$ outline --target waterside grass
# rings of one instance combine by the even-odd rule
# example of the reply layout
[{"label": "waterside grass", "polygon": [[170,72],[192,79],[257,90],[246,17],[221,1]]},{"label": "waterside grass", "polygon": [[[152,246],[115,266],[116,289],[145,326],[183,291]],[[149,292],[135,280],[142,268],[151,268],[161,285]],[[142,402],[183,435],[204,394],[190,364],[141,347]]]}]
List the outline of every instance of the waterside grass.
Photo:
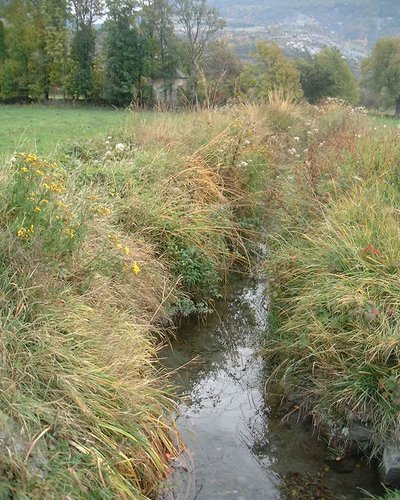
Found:
[{"label": "waterside grass", "polygon": [[379,452],[379,443],[399,439],[400,379],[399,293],[400,231],[398,207],[400,200],[399,168],[400,162],[399,129],[378,126],[363,112],[331,101],[318,109],[304,136],[304,149],[298,158],[280,167],[275,183],[271,217],[274,221],[270,261],[273,323],[266,344],[265,355],[272,365],[270,380],[281,387],[285,393],[300,396],[304,410],[314,415],[314,422],[346,440],[354,426],[360,424],[370,429],[376,444],[371,453]]},{"label": "waterside grass", "polygon": [[181,452],[183,446],[173,424],[173,392],[156,362],[158,346],[173,318],[183,314],[209,311],[229,268],[250,263],[251,243],[263,216],[264,182],[267,160],[260,145],[253,137],[254,122],[245,108],[177,115],[135,115],[135,128],[65,148],[49,160],[30,153],[17,153],[5,162],[1,171],[0,252],[1,308],[0,473],[0,497],[5,498],[150,498],[170,470],[171,459]]}]

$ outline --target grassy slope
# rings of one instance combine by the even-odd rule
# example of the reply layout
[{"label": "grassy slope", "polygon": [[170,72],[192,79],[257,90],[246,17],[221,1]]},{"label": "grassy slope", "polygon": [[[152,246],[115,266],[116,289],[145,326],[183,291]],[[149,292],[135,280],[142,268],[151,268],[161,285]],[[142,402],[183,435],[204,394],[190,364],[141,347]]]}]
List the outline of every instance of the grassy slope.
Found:
[{"label": "grassy slope", "polygon": [[398,207],[400,202],[399,165],[399,129],[380,125],[348,108],[332,104],[314,111],[298,110],[303,119],[303,130],[299,129],[301,149],[306,151],[286,164],[275,181],[273,213],[278,228],[272,241],[274,256],[270,264],[274,279],[274,324],[266,354],[276,367],[271,378],[287,391],[301,394],[306,408],[313,413],[317,423],[339,432],[361,422],[385,440],[398,436],[399,386],[400,381],[399,358],[399,266],[400,256]]},{"label": "grassy slope", "polygon": [[80,106],[48,106],[36,105],[0,105],[0,153],[11,153],[15,151],[35,151],[41,154],[46,154],[52,152],[60,146],[64,147],[66,142],[80,141],[100,134],[107,135],[111,131],[125,124],[130,115],[110,108],[96,108]]},{"label": "grassy slope", "polygon": [[[169,461],[181,448],[169,417],[173,407],[165,377],[160,377],[155,361],[157,344],[155,339],[162,337],[162,325],[168,324],[171,314],[205,311],[216,296],[226,270],[238,262],[247,263],[247,240],[254,235],[254,223],[259,222],[258,193],[262,193],[266,164],[265,147],[254,139],[252,108],[209,113],[167,114],[134,114],[132,127],[127,127],[111,140],[97,139],[60,152],[54,164],[34,155],[16,155],[1,168],[0,255],[1,310],[0,409],[0,497],[75,498],[147,498],[169,471]],[[45,108],[37,117],[47,116]]]}]

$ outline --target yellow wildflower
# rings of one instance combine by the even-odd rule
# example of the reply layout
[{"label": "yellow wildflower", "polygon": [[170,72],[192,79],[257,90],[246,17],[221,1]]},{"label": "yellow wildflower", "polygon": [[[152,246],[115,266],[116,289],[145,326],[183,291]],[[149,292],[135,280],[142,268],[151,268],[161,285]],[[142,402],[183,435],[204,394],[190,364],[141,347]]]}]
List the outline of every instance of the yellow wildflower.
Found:
[{"label": "yellow wildflower", "polygon": [[36,212],[41,212],[42,209],[38,206],[36,206],[34,210]]},{"label": "yellow wildflower", "polygon": [[29,172],[29,169],[28,168],[24,166],[25,167],[23,167],[19,170],[23,173]]},{"label": "yellow wildflower", "polygon": [[54,192],[60,194],[64,192],[65,191],[65,187],[64,185],[60,183],[52,182],[50,185],[49,189]]},{"label": "yellow wildflower", "polygon": [[49,203],[48,199],[43,199],[39,202],[42,204],[48,204]]},{"label": "yellow wildflower", "polygon": [[129,255],[130,251],[129,247],[127,246],[125,246],[125,254],[128,255]]},{"label": "yellow wildflower", "polygon": [[29,239],[30,235],[34,233],[34,228],[33,224],[28,228],[21,227],[17,232],[17,236],[22,239],[26,241]]},{"label": "yellow wildflower", "polygon": [[76,232],[75,230],[71,228],[67,228],[66,231],[66,232],[72,240],[75,236]]},{"label": "yellow wildflower", "polygon": [[121,243],[117,243],[116,246],[117,249],[121,249],[122,248],[122,244]]},{"label": "yellow wildflower", "polygon": [[38,175],[43,176],[45,175],[43,171],[39,169],[36,169],[35,171]]},{"label": "yellow wildflower", "polygon": [[33,154],[29,154],[25,156],[26,161],[29,162],[35,162],[37,160],[37,156]]},{"label": "yellow wildflower", "polygon": [[138,274],[140,272],[140,268],[137,262],[135,260],[134,264],[133,262],[132,271],[134,274]]},{"label": "yellow wildflower", "polygon": [[98,208],[98,213],[104,216],[109,216],[111,214],[111,210],[108,208],[104,206],[100,205]]}]

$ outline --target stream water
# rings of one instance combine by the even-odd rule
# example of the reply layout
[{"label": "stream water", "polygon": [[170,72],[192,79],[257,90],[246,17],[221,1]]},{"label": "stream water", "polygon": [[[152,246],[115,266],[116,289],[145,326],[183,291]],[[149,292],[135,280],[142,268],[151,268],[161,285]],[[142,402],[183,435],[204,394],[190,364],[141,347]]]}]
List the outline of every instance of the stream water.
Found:
[{"label": "stream water", "polygon": [[192,320],[181,327],[175,340],[162,353],[163,363],[167,369],[175,371],[174,380],[181,397],[178,425],[189,450],[173,463],[174,471],[164,488],[160,498],[171,500],[207,500],[226,499],[245,500],[297,498],[310,499],[352,499],[367,498],[366,492],[373,494],[381,493],[377,472],[361,461],[353,461],[342,468],[341,473],[335,471],[335,461],[327,461],[327,446],[314,435],[311,426],[298,421],[294,413],[290,419],[282,419],[283,412],[274,408],[273,399],[264,388],[266,376],[264,365],[257,351],[267,328],[268,306],[265,290],[265,280],[259,278],[235,283],[205,324]]}]

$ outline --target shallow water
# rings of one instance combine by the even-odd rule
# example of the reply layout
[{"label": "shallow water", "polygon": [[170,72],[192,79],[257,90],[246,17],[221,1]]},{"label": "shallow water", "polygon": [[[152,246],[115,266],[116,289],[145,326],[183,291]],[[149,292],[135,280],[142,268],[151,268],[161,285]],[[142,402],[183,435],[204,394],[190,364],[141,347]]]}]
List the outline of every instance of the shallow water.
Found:
[{"label": "shallow water", "polygon": [[182,399],[178,426],[188,446],[188,453],[174,464],[175,471],[165,487],[162,498],[185,500],[203,500],[226,499],[247,500],[293,498],[357,499],[367,497],[359,488],[372,493],[381,493],[377,473],[361,462],[351,466],[352,472],[344,474],[332,471],[330,463],[326,461],[327,449],[323,442],[318,440],[307,425],[298,422],[295,415],[286,421],[279,418],[272,404],[273,398],[266,393],[264,386],[266,375],[262,361],[257,352],[267,326],[268,305],[264,279],[238,283],[228,291],[226,299],[220,302],[215,313],[210,316],[206,323],[188,322],[179,330],[176,340],[162,352],[163,364],[169,369],[177,370],[174,379]]}]

